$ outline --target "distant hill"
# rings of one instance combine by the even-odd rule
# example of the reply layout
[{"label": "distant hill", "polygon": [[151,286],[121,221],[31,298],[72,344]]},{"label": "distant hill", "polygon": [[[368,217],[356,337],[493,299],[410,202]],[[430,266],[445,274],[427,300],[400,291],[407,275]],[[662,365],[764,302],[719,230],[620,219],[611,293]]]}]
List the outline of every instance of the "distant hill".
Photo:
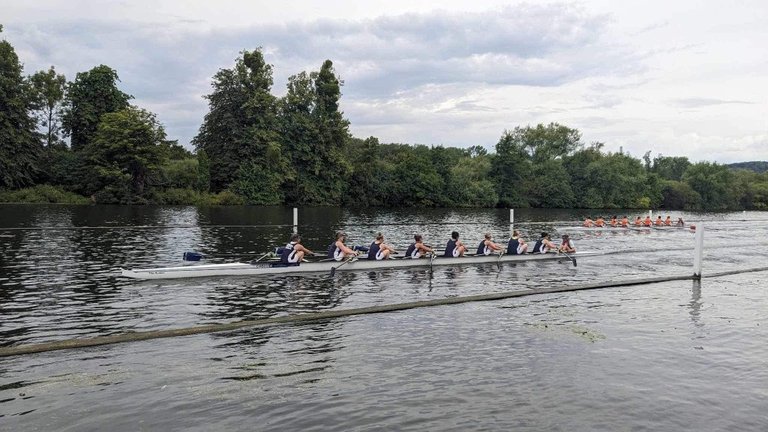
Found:
[{"label": "distant hill", "polygon": [[763,173],[768,171],[768,161],[751,161],[747,162],[741,162],[724,165],[731,169],[744,169],[753,171],[759,173]]}]

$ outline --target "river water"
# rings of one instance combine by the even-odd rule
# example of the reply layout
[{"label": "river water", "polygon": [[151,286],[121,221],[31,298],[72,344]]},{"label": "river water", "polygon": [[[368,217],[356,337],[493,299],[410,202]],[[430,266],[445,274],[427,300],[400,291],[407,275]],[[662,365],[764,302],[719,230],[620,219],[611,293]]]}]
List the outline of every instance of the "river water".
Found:
[{"label": "river water", "polygon": [[[721,277],[522,297],[314,322],[0,358],[0,431],[420,430],[509,430],[602,431],[631,430],[768,430],[768,335],[766,271]],[[579,250],[612,253],[579,259],[577,268],[567,262],[523,263],[512,265],[375,271],[281,277],[232,277],[140,282],[119,277],[119,268],[179,265],[184,251],[206,252],[210,263],[252,258],[288,241],[293,216],[290,208],[216,207],[0,206],[0,345],[7,346],[162,329],[421,300],[692,273],[694,236],[689,230],[596,232],[575,229],[585,210],[517,210],[514,223],[531,241],[541,231],[570,234]],[[443,245],[454,228],[473,247],[487,230],[505,241],[509,227],[508,210],[359,210],[314,208],[299,210],[299,229],[308,248],[323,251],[337,228],[348,231],[351,243],[367,245],[378,230],[402,250],[415,232],[423,234],[427,243]],[[768,213],[697,214],[673,212],[705,228],[704,274],[759,267],[768,264]]]}]

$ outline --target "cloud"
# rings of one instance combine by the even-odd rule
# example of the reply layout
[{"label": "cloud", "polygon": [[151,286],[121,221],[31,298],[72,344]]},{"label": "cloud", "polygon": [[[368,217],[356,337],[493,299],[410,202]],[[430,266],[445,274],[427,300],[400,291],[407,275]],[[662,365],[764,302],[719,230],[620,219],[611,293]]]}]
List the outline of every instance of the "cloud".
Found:
[{"label": "cloud", "polygon": [[726,100],[711,98],[684,98],[682,99],[676,99],[670,102],[674,105],[684,108],[694,108],[712,106],[728,104],[754,104],[754,102],[738,100]]},{"label": "cloud", "polygon": [[[66,18],[60,21],[51,16],[44,21],[7,26],[4,35],[16,46],[29,74],[53,64],[72,81],[76,74],[103,63],[118,71],[122,89],[136,97],[136,103],[156,112],[171,138],[177,138],[186,145],[196,133],[207,109],[203,96],[210,92],[210,80],[219,68],[230,68],[241,50],[263,47],[267,61],[274,66],[275,94],[282,95],[289,76],[305,70],[317,70],[325,59],[331,59],[344,82],[342,105],[355,130],[377,125],[404,126],[438,121],[435,114],[448,115],[457,128],[485,113],[493,121],[500,121],[499,105],[486,104],[472,94],[484,88],[507,88],[511,86],[556,87],[594,76],[633,76],[643,71],[642,59],[625,46],[605,38],[610,16],[588,12],[577,5],[557,4],[527,4],[470,12],[435,11],[382,16],[362,19],[322,19],[261,24],[234,28],[205,26],[198,21],[171,15],[147,22]],[[607,108],[621,102],[615,96],[601,95],[586,102]]]}]

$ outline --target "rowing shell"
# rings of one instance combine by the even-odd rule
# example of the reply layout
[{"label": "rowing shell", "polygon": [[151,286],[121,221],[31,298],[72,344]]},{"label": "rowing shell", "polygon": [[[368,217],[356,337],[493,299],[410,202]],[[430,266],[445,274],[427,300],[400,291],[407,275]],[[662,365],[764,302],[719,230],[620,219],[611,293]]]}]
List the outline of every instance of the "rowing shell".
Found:
[{"label": "rowing shell", "polygon": [[[474,256],[453,258],[445,257],[437,257],[433,260],[427,259],[411,259],[407,258],[382,260],[374,260],[360,259],[348,262],[342,266],[344,262],[330,261],[308,262],[298,264],[287,264],[270,262],[212,264],[176,267],[137,269],[121,269],[121,276],[136,279],[169,279],[216,276],[242,276],[317,273],[326,273],[336,268],[340,271],[368,271],[372,270],[438,266],[455,266],[459,265],[508,263],[547,260],[568,259],[564,255],[551,253],[544,254],[506,255]],[[599,255],[599,252],[578,252],[569,255],[578,257]]]}]

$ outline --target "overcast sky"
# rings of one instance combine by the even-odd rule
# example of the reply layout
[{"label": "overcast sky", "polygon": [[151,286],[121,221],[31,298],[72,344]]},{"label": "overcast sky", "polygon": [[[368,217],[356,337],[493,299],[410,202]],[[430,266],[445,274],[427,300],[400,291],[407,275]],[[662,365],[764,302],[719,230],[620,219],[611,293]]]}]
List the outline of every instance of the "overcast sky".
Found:
[{"label": "overcast sky", "polygon": [[274,94],[283,96],[288,77],[302,71],[318,70],[325,59],[330,59],[343,80],[341,107],[350,122],[352,135],[362,138],[373,136],[388,142],[466,147],[479,144],[492,150],[505,129],[554,121],[582,132],[584,142],[601,141],[609,152],[622,149],[640,158],[645,152],[725,163],[768,158],[768,1],[595,1],[515,3],[491,0],[283,1],[190,1],[0,0],[1,37],[13,44],[28,75],[53,65],[71,81],[76,74],[103,63],[118,71],[121,89],[135,97],[135,103],[156,113],[170,136],[189,148],[208,109],[203,96],[211,92],[210,81],[218,69],[232,67],[239,51],[263,46],[267,62],[274,66]]}]

